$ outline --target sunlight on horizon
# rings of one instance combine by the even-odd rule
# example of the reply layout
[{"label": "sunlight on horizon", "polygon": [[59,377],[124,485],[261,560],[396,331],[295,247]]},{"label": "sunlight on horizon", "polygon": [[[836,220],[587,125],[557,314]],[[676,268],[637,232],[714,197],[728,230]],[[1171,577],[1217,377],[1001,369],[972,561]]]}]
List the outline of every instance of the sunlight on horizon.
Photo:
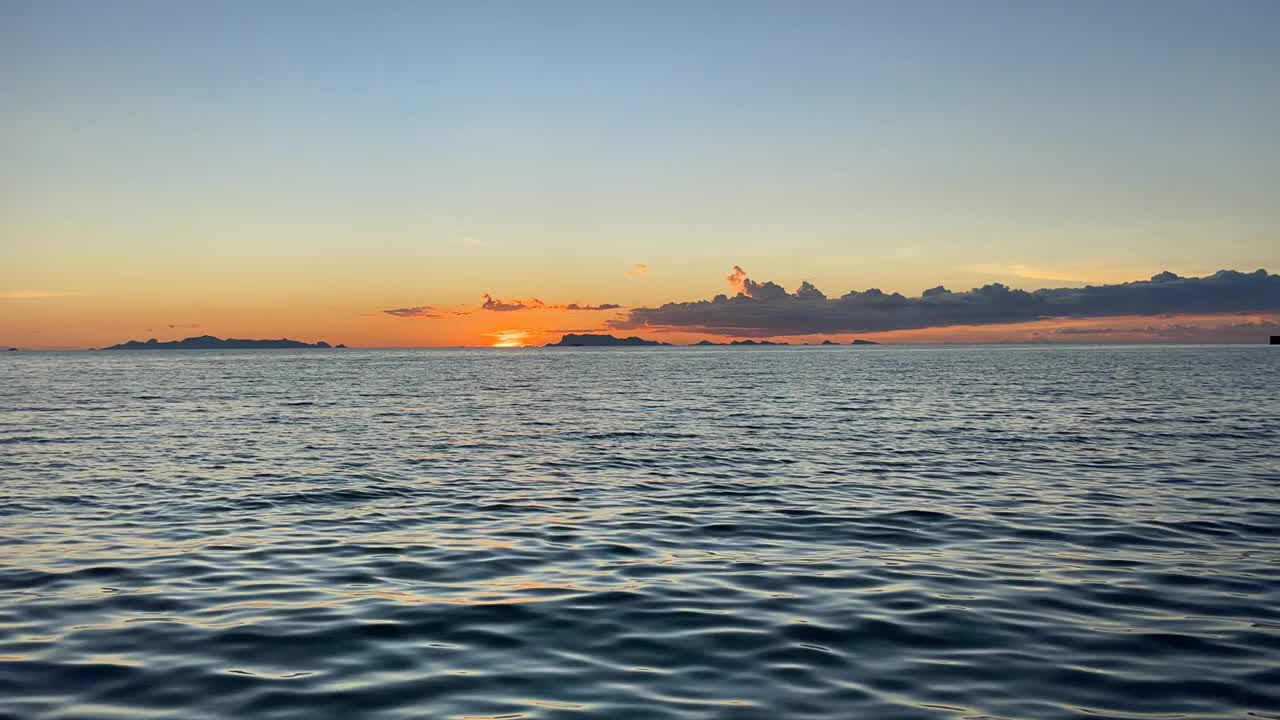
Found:
[{"label": "sunlight on horizon", "polygon": [[496,339],[491,347],[506,348],[525,347],[524,339],[529,336],[529,332],[521,330],[510,330],[506,331],[500,331],[492,334]]}]

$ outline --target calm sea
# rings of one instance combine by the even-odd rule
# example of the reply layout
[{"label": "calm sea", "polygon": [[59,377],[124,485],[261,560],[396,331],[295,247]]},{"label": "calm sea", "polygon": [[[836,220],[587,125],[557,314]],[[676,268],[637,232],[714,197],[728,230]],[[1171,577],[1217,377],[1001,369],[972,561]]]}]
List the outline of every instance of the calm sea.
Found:
[{"label": "calm sea", "polygon": [[561,350],[8,353],[0,357],[0,718],[618,718],[692,720],[698,718],[1280,718],[1280,349],[1264,347],[712,348]]}]

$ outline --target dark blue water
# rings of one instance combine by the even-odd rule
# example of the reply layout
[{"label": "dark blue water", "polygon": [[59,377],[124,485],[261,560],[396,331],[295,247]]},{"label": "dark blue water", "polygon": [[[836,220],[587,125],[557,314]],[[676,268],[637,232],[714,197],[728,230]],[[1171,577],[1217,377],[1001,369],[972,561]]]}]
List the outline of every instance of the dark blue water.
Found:
[{"label": "dark blue water", "polygon": [[0,357],[0,718],[1192,718],[1280,718],[1280,351],[1269,348],[841,348],[464,351],[296,351],[10,354]]}]

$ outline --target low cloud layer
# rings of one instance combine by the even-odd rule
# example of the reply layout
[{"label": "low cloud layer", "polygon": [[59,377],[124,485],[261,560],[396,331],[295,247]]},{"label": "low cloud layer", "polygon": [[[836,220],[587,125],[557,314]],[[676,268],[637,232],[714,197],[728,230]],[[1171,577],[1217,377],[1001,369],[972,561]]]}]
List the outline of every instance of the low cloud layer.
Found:
[{"label": "low cloud layer", "polygon": [[732,336],[760,337],[839,333],[860,333],[964,325],[1004,324],[1050,318],[1084,318],[1129,315],[1202,314],[1244,312],[1280,312],[1280,276],[1261,270],[1249,273],[1226,270],[1204,277],[1181,277],[1165,271],[1148,280],[1095,286],[1044,289],[1028,292],[996,283],[957,293],[938,285],[913,298],[873,289],[830,298],[806,281],[793,293],[773,282],[755,282],[737,265],[726,279],[734,294],[694,302],[674,302],[651,308],[634,308],[625,317],[607,323],[611,329],[628,330],[639,329],[674,330]]},{"label": "low cloud layer", "polygon": [[382,310],[381,313],[389,316],[401,318],[437,319],[470,315],[472,311],[465,309],[457,309],[453,310],[429,306],[416,306]]},{"label": "low cloud layer", "polygon": [[401,318],[417,318],[436,319],[446,316],[431,306],[417,306],[411,307],[382,310],[383,314]]},{"label": "low cloud layer", "polygon": [[1066,327],[1053,330],[1052,335],[1074,339],[1093,340],[1098,339],[1107,340],[1113,338],[1166,342],[1205,343],[1254,343],[1270,335],[1280,335],[1280,322],[1251,320],[1250,321],[1207,324],[1185,323],[1181,322],[1153,323],[1137,327]]},{"label": "low cloud layer", "polygon": [[9,291],[0,292],[0,299],[23,300],[58,298],[78,296],[80,293],[63,291],[45,290],[13,290]]},{"label": "low cloud layer", "polygon": [[621,309],[621,305],[609,303],[595,305],[572,303],[560,305],[547,304],[536,298],[516,300],[505,300],[494,298],[487,293],[482,296],[481,310],[504,312],[526,310],[603,311]]},{"label": "low cloud layer", "polygon": [[441,319],[453,316],[471,315],[472,309],[493,312],[511,312],[529,310],[592,311],[603,311],[623,309],[621,305],[609,303],[594,305],[574,303],[562,304],[548,304],[536,298],[510,300],[498,299],[485,292],[482,296],[480,304],[475,306],[457,306],[466,309],[448,310],[432,306],[415,306],[381,310],[381,314],[398,318]]}]

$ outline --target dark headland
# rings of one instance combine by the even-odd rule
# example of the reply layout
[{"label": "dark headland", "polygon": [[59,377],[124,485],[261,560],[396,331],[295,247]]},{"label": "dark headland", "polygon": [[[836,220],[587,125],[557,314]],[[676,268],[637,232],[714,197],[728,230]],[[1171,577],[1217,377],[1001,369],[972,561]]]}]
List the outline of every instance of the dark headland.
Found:
[{"label": "dark headland", "polygon": [[[223,339],[208,335],[204,335],[176,341],[160,342],[153,338],[146,341],[134,340],[104,348],[106,350],[192,350],[215,349],[287,349],[302,348],[327,349],[335,347],[325,342],[309,343],[287,339],[241,339],[233,338]],[[338,344],[336,349],[344,349],[346,345]]]}]

